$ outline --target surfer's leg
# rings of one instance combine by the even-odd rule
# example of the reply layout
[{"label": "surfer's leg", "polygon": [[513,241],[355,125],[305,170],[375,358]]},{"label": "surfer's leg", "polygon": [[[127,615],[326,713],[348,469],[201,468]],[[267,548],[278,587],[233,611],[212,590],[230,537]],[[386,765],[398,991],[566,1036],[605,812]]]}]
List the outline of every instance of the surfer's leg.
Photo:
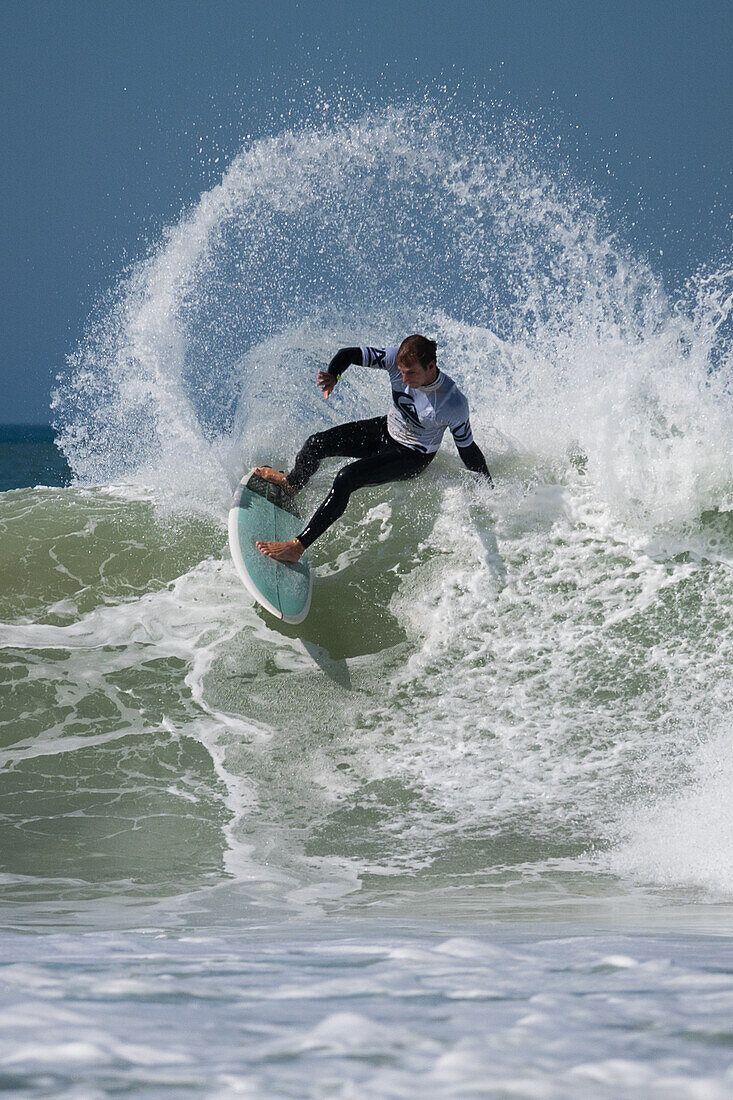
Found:
[{"label": "surfer's leg", "polygon": [[382,447],[387,418],[382,416],[364,420],[346,423],[322,432],[315,433],[307,439],[297,456],[292,470],[286,475],[288,484],[294,492],[300,491],[316,471],[323,458],[337,456],[345,457],[364,458],[377,454]]},{"label": "surfer's leg", "polygon": [[305,547],[309,547],[346,509],[351,493],[362,487],[415,477],[425,469],[435,455],[409,452],[406,448],[399,451],[395,449],[351,463],[340,470],[335,479],[331,490],[303,531],[296,539]]}]

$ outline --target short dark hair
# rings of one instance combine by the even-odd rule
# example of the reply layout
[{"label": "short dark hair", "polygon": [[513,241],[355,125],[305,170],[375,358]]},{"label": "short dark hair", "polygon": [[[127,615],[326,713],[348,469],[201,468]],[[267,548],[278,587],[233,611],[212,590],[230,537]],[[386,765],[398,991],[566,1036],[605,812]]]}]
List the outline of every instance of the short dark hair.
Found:
[{"label": "short dark hair", "polygon": [[398,355],[400,355],[417,358],[422,367],[426,367],[437,359],[437,343],[420,334],[413,334],[404,339],[400,345],[398,351]]}]

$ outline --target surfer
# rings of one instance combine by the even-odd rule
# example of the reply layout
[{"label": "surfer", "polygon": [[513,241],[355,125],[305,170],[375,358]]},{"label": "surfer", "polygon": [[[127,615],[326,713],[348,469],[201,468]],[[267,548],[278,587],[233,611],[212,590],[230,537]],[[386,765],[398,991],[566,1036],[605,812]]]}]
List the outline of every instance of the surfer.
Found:
[{"label": "surfer", "polygon": [[483,476],[493,486],[484,456],[472,437],[467,399],[452,379],[437,367],[437,344],[419,333],[407,337],[397,348],[350,347],[339,350],[325,371],[318,371],[317,382],[327,399],[350,364],[386,370],[391,380],[393,404],[386,416],[351,422],[309,436],[287,475],[268,466],[256,468],[255,473],[293,495],[305,486],[324,458],[334,456],[357,458],[338,472],[329,493],[299,536],[287,541],[261,541],[256,544],[265,555],[280,561],[297,562],[308,547],[345,512],[351,492],[363,487],[416,477],[426,469],[439,449],[445,430],[449,427],[465,467]]}]

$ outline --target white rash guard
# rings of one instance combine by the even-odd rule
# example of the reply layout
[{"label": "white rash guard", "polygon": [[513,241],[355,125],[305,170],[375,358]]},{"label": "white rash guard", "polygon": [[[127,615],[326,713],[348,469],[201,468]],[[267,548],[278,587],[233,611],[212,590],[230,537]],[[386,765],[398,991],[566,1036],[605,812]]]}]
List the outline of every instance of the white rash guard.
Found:
[{"label": "white rash guard", "polygon": [[363,366],[387,370],[391,381],[393,403],[387,415],[387,429],[390,437],[403,446],[427,454],[435,453],[439,449],[445,430],[449,427],[458,448],[467,448],[473,443],[467,399],[452,379],[439,369],[436,381],[426,387],[412,387],[404,383],[396,364],[398,350],[398,346],[385,348],[361,347]]}]

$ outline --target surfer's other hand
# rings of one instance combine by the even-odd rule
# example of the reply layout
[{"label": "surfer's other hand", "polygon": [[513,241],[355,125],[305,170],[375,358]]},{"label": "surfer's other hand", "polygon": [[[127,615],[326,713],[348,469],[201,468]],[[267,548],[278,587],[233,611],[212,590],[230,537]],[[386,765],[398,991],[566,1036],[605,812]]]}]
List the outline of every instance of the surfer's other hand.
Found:
[{"label": "surfer's other hand", "polygon": [[305,551],[305,546],[296,538],[288,541],[260,541],[256,542],[258,549],[267,556],[279,561],[292,562],[297,562]]},{"label": "surfer's other hand", "polygon": [[327,371],[319,371],[317,377],[317,384],[322,391],[326,400],[330,396],[337,382],[337,378]]}]

